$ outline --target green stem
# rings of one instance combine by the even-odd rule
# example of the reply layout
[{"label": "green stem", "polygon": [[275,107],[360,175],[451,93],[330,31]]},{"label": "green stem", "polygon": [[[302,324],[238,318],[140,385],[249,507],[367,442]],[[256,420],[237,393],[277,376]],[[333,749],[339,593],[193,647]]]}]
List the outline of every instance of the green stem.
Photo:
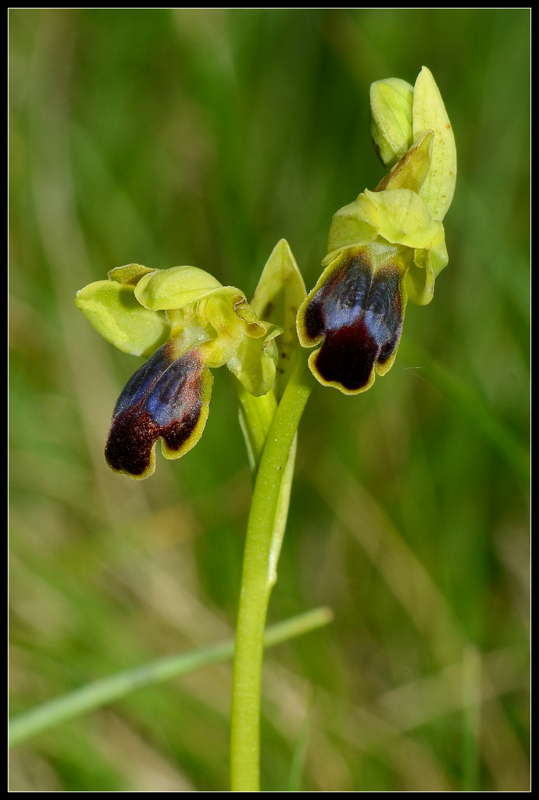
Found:
[{"label": "green stem", "polygon": [[276,557],[286,522],[289,490],[292,478],[290,466],[291,450],[294,446],[297,429],[313,384],[307,365],[307,354],[301,350],[297,354],[295,367],[271,423],[258,468],[249,518],[245,548],[235,648],[231,722],[231,791],[258,791],[260,759],[260,697],[264,628],[271,589],[275,580]]},{"label": "green stem", "polygon": [[254,397],[236,380],[236,385],[240,406],[240,423],[245,440],[252,472],[255,476],[260,461],[268,431],[276,411],[277,401],[273,391],[260,397]]}]

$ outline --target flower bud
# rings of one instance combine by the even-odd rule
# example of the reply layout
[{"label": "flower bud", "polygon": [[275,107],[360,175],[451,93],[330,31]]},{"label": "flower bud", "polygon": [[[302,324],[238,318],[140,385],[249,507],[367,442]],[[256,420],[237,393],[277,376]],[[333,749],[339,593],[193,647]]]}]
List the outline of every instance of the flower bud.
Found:
[{"label": "flower bud", "polygon": [[371,115],[370,133],[377,153],[383,164],[387,167],[391,167],[403,157],[413,143],[412,119],[413,87],[405,81],[396,78],[377,81],[371,84],[370,93]]}]

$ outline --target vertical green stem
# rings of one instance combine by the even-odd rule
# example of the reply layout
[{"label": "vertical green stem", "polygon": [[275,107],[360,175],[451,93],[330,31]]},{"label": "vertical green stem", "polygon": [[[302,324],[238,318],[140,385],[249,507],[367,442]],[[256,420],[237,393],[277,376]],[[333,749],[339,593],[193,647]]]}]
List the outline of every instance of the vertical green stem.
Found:
[{"label": "vertical green stem", "polygon": [[286,506],[288,501],[287,493],[282,491],[284,480],[291,480],[289,458],[299,423],[313,384],[307,365],[307,354],[300,350],[296,358],[296,364],[270,426],[258,468],[249,518],[245,548],[235,647],[231,723],[231,791],[258,791],[260,763],[260,701],[264,630],[269,599],[274,578],[274,564],[271,557],[276,519],[283,528],[286,520],[282,505],[284,495]]}]

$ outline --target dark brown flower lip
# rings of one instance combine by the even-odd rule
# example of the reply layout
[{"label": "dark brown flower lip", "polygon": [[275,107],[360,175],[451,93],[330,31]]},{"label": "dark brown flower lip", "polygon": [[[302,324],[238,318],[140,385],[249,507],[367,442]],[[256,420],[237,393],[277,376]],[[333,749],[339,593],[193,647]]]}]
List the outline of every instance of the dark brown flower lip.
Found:
[{"label": "dark brown flower lip", "polygon": [[383,366],[394,353],[399,342],[402,329],[403,311],[400,283],[400,273],[397,266],[389,264],[374,271],[366,253],[351,253],[312,297],[304,312],[304,325],[305,337],[313,344],[322,343],[320,348],[311,359],[311,366],[319,380],[323,383],[337,386],[347,392],[360,392],[372,384],[374,364]]},{"label": "dark brown flower lip", "polygon": [[211,376],[195,349],[175,359],[173,343],[169,342],[164,345],[131,377],[120,396],[116,405],[105,450],[106,461],[114,471],[142,479],[153,473],[155,457],[155,444],[160,437],[163,441],[165,453],[171,457],[183,454],[198,441],[205,419],[211,386]]}]

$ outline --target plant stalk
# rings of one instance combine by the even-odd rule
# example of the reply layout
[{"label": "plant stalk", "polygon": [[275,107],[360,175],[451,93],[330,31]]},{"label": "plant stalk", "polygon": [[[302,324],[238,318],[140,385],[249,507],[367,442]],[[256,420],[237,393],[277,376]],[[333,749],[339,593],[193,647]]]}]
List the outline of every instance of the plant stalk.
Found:
[{"label": "plant stalk", "polygon": [[258,466],[247,530],[238,616],[234,662],[231,725],[231,791],[258,791],[260,764],[260,704],[264,630],[271,589],[275,581],[276,558],[286,523],[290,485],[292,480],[290,460],[294,456],[296,431],[314,382],[307,366],[307,353],[300,349],[296,356],[296,363],[282,398],[272,419]]}]

